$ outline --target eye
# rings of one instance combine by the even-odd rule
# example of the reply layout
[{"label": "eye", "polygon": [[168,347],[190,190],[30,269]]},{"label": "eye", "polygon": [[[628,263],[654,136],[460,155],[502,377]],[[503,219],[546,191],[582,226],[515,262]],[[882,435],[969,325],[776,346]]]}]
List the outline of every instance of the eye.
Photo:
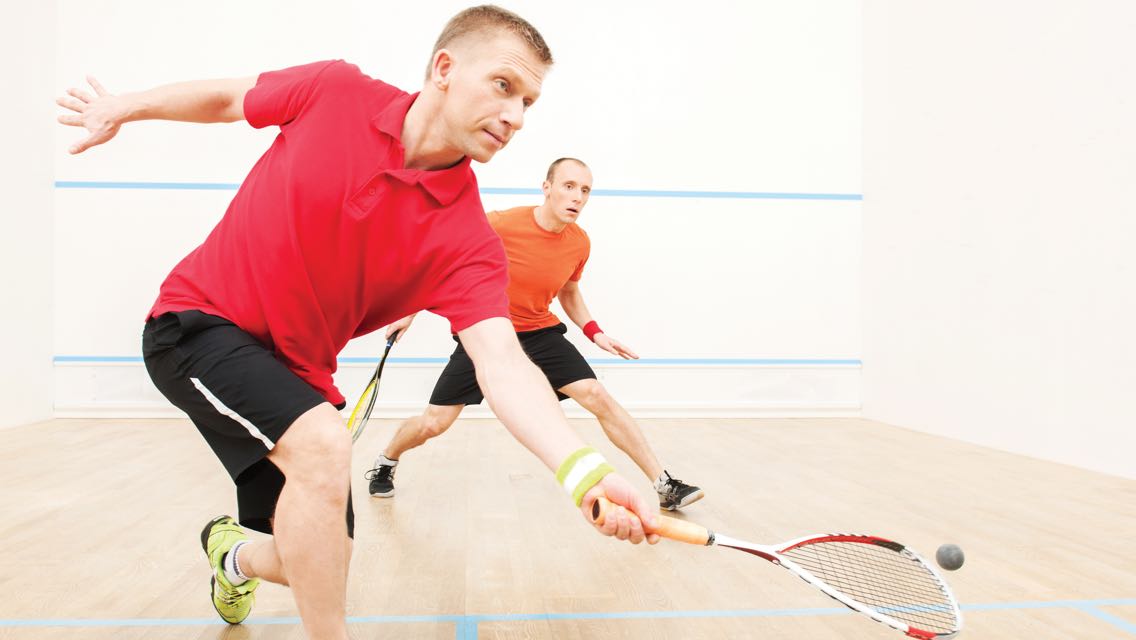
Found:
[{"label": "eye", "polygon": [[497,88],[502,91],[507,93],[509,89],[509,85],[508,82],[502,79],[498,79],[494,81]]}]

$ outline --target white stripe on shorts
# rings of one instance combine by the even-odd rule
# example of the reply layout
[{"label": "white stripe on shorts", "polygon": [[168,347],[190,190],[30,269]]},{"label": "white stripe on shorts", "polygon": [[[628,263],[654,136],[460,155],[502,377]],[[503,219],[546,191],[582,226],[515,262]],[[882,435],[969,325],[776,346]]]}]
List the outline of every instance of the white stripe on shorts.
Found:
[{"label": "white stripe on shorts", "polygon": [[274,447],[274,443],[268,438],[255,426],[249,421],[227,406],[218,398],[197,378],[190,378],[194,385],[214,408],[221,414],[231,418],[246,429],[250,435],[260,440],[270,452]]}]

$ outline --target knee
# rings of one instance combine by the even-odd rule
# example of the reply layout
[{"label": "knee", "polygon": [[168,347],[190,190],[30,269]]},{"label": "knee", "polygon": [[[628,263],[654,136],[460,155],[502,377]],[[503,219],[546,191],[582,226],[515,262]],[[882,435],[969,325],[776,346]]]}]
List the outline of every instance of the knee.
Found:
[{"label": "knee", "polygon": [[615,400],[598,380],[589,380],[582,389],[579,400],[581,404],[596,414],[608,414],[613,411]]},{"label": "knee", "polygon": [[281,470],[289,482],[296,482],[334,498],[345,497],[349,481],[349,473],[351,458],[351,438],[339,420],[307,420],[300,418],[281,438],[270,457]]},{"label": "knee", "polygon": [[455,420],[448,415],[439,415],[428,413],[422,418],[421,429],[422,434],[427,438],[433,438],[438,436],[445,432],[453,423]]}]

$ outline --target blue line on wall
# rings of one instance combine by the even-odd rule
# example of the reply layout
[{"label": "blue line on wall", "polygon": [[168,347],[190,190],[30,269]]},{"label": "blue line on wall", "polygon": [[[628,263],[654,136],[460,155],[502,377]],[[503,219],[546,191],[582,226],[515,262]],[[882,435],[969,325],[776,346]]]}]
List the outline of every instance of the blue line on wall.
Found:
[{"label": "blue line on wall", "polygon": [[[861,201],[864,197],[860,194],[771,192],[726,191],[702,190],[643,190],[621,189],[597,189],[592,192],[592,196],[654,198],[742,199],[787,200]],[[220,191],[235,191],[240,187],[238,183],[182,182],[110,181],[55,181],[55,187],[59,189],[163,190]],[[484,195],[540,195],[542,190],[534,188],[483,187],[479,191]]]}]

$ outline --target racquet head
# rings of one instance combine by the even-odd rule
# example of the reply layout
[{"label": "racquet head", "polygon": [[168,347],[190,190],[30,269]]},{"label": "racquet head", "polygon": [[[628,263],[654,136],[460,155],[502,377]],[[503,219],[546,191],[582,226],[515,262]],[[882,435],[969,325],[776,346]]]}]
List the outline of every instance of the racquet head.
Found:
[{"label": "racquet head", "polygon": [[[697,545],[726,547],[750,553],[786,568],[826,594],[851,609],[913,637],[925,640],[953,638],[961,630],[962,618],[958,604],[943,577],[914,551],[899,543],[875,536],[850,534],[834,534],[807,536],[778,545],[760,545],[719,535],[695,523],[659,515],[659,524],[654,532],[664,537]],[[602,497],[593,502],[591,516],[601,526],[611,504]]]},{"label": "racquet head", "polygon": [[[914,551],[900,543],[874,536],[853,534],[829,534],[799,539],[779,546],[775,553],[776,561],[847,606],[916,638],[951,638],[961,630],[961,615],[959,607],[949,587],[937,571]],[[733,546],[720,541],[721,546]]]},{"label": "racquet head", "polygon": [[357,441],[366,427],[372,412],[376,399],[383,368],[388,355],[400,332],[394,332],[387,341],[384,352],[376,369],[364,391],[361,395],[347,420],[347,428],[352,438],[352,442]]}]

